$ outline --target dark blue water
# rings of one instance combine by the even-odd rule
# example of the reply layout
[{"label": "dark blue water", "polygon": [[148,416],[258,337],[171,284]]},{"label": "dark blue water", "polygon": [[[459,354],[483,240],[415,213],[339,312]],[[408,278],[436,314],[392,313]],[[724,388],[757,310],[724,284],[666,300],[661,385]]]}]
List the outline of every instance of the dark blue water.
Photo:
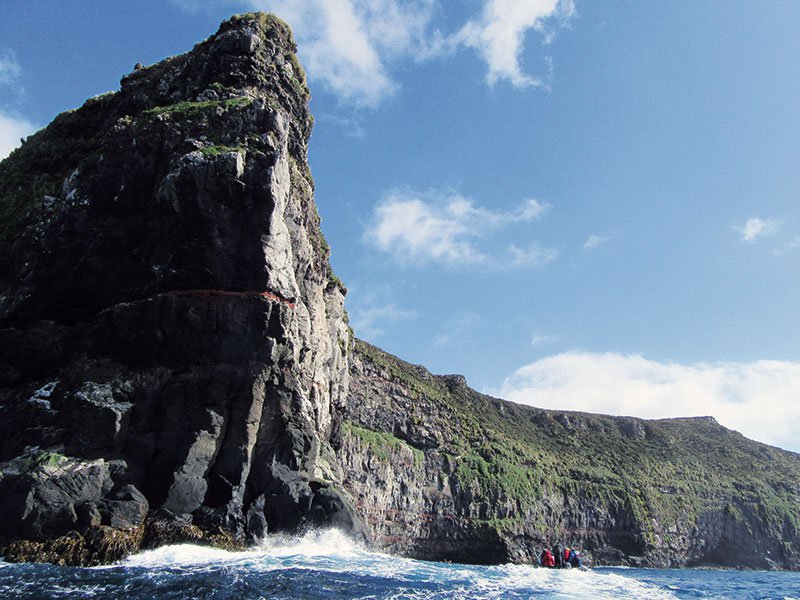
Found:
[{"label": "dark blue water", "polygon": [[635,598],[640,599],[701,598],[800,600],[800,573],[618,569],[607,568],[584,571],[559,571],[516,565],[486,567],[422,562],[369,552],[336,532],[310,534],[300,539],[273,540],[252,551],[234,553],[193,546],[173,546],[139,554],[115,566],[87,569],[28,564],[19,565],[0,563],[0,598],[47,599],[77,598],[142,600],[189,598],[230,599],[424,599]]}]

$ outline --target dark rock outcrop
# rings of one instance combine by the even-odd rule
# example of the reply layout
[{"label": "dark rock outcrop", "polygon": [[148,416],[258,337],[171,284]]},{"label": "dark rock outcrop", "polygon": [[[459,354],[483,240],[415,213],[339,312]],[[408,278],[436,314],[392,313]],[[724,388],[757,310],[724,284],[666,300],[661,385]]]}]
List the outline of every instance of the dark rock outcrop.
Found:
[{"label": "dark rock outcrop", "polygon": [[[60,547],[68,564],[110,560],[143,544],[196,539],[238,547],[264,533],[326,522],[361,531],[361,522],[335,484],[341,478],[329,443],[335,414],[347,391],[349,334],[343,306],[344,290],[332,274],[315,204],[305,150],[311,127],[306,84],[288,27],[273,16],[253,14],[233,18],[191,52],[124,76],[120,91],[92,99],[81,108],[61,115],[1,164],[2,215],[0,235],[0,405],[0,511],[4,516],[0,538],[8,557],[50,559],[52,548]],[[106,530],[127,532],[118,552],[101,539]]]},{"label": "dark rock outcrop", "polygon": [[83,107],[61,115],[0,164],[0,515],[0,552],[7,560],[91,564],[116,560],[138,549],[185,541],[237,549],[271,532],[333,525],[402,555],[467,562],[531,562],[543,546],[561,542],[583,547],[599,563],[668,566],[724,565],[763,568],[800,568],[800,456],[747,440],[706,418],[656,421],[541,410],[507,403],[473,392],[460,375],[436,376],[352,338],[343,304],[345,290],[329,266],[329,251],[320,230],[305,151],[311,128],[306,82],[287,26],[271,15],[251,14],[232,18],[190,52],[126,75],[119,91],[86,101]]}]

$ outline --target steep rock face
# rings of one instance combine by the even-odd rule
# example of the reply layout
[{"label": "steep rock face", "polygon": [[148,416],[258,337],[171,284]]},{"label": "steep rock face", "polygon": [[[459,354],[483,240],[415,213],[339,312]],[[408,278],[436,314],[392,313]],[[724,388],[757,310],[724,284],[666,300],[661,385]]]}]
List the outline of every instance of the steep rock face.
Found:
[{"label": "steep rock face", "polygon": [[89,100],[82,108],[61,115],[0,164],[0,462],[1,543],[11,558],[44,557],[58,545],[64,562],[84,563],[112,559],[142,545],[185,539],[237,546],[270,530],[291,529],[303,524],[331,522],[359,530],[358,518],[335,486],[340,470],[328,444],[336,414],[347,395],[349,331],[343,306],[344,290],[330,270],[327,247],[320,231],[305,150],[311,127],[306,83],[288,27],[273,16],[253,14],[235,17],[190,52],[124,76],[120,91]]},{"label": "steep rock face", "polygon": [[422,367],[410,365],[360,340],[351,359],[351,395],[336,445],[345,470],[343,486],[352,494],[379,547],[420,558],[466,562],[534,562],[543,548],[559,543],[581,548],[598,564],[624,564],[660,567],[715,565],[756,568],[800,568],[800,456],[745,439],[708,418],[649,421],[639,419],[542,410],[497,400],[470,390],[461,376],[433,376]]}]

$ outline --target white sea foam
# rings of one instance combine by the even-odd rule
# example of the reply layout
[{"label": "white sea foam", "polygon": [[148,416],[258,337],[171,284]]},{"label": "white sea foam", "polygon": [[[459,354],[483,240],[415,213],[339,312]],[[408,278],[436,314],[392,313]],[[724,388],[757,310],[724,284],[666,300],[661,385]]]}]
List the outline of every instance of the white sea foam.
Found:
[{"label": "white sea foam", "polygon": [[515,593],[524,594],[525,590],[535,590],[539,593],[544,593],[553,597],[606,599],[625,597],[632,597],[650,600],[673,599],[675,595],[653,586],[633,579],[611,573],[593,571],[571,570],[553,570],[524,565],[505,565],[491,568],[483,568],[479,571],[480,576],[475,582],[474,590],[482,598],[502,598]]},{"label": "white sea foam", "polygon": [[[608,598],[633,597],[651,600],[676,598],[674,594],[659,587],[618,574],[601,571],[553,570],[524,565],[477,566],[426,562],[373,552],[338,530],[310,531],[302,536],[269,536],[260,544],[246,551],[234,552],[187,544],[163,547],[134,555],[117,565],[128,568],[143,568],[157,571],[186,569],[196,571],[223,568],[230,571],[268,572],[284,569],[307,570],[381,578],[394,582],[397,587],[397,598],[454,598],[495,599],[513,597],[525,597],[533,590],[553,598]],[[439,589],[419,589],[420,582]]]},{"label": "white sea foam", "polygon": [[363,545],[339,530],[335,529],[324,529],[320,530],[312,530],[301,536],[277,535],[269,535],[254,549],[267,555],[276,557],[299,556],[309,557],[336,556],[344,558],[370,554]]},{"label": "white sea foam", "polygon": [[312,531],[302,536],[275,535],[269,536],[260,544],[245,551],[229,551],[210,547],[187,544],[165,546],[133,555],[121,562],[117,566],[152,568],[175,568],[213,566],[246,566],[260,570],[286,567],[287,561],[296,563],[296,568],[310,568],[321,559],[330,559],[340,562],[377,555],[369,552],[353,539],[334,529]]},{"label": "white sea foam", "polygon": [[165,546],[152,550],[148,550],[132,556],[119,563],[119,566],[153,568],[178,567],[194,567],[209,564],[216,565],[238,561],[254,553],[250,552],[232,552],[220,549],[189,544]]}]

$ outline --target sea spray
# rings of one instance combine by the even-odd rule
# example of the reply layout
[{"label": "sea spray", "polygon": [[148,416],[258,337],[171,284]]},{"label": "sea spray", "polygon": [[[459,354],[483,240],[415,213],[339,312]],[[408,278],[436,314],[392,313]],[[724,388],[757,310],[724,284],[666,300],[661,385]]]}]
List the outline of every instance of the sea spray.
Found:
[{"label": "sea spray", "polygon": [[471,600],[548,598],[557,599],[594,598],[601,599],[624,598],[662,599],[683,598],[799,598],[800,573],[620,569],[554,570],[525,565],[480,566],[420,561],[374,552],[337,530],[318,530],[299,536],[269,536],[260,544],[246,551],[234,552],[193,545],[168,546],[139,553],[114,565],[91,568],[72,568],[41,564],[0,564],[0,597],[35,599],[85,598],[140,600],[191,598],[234,599],[360,599]]}]

